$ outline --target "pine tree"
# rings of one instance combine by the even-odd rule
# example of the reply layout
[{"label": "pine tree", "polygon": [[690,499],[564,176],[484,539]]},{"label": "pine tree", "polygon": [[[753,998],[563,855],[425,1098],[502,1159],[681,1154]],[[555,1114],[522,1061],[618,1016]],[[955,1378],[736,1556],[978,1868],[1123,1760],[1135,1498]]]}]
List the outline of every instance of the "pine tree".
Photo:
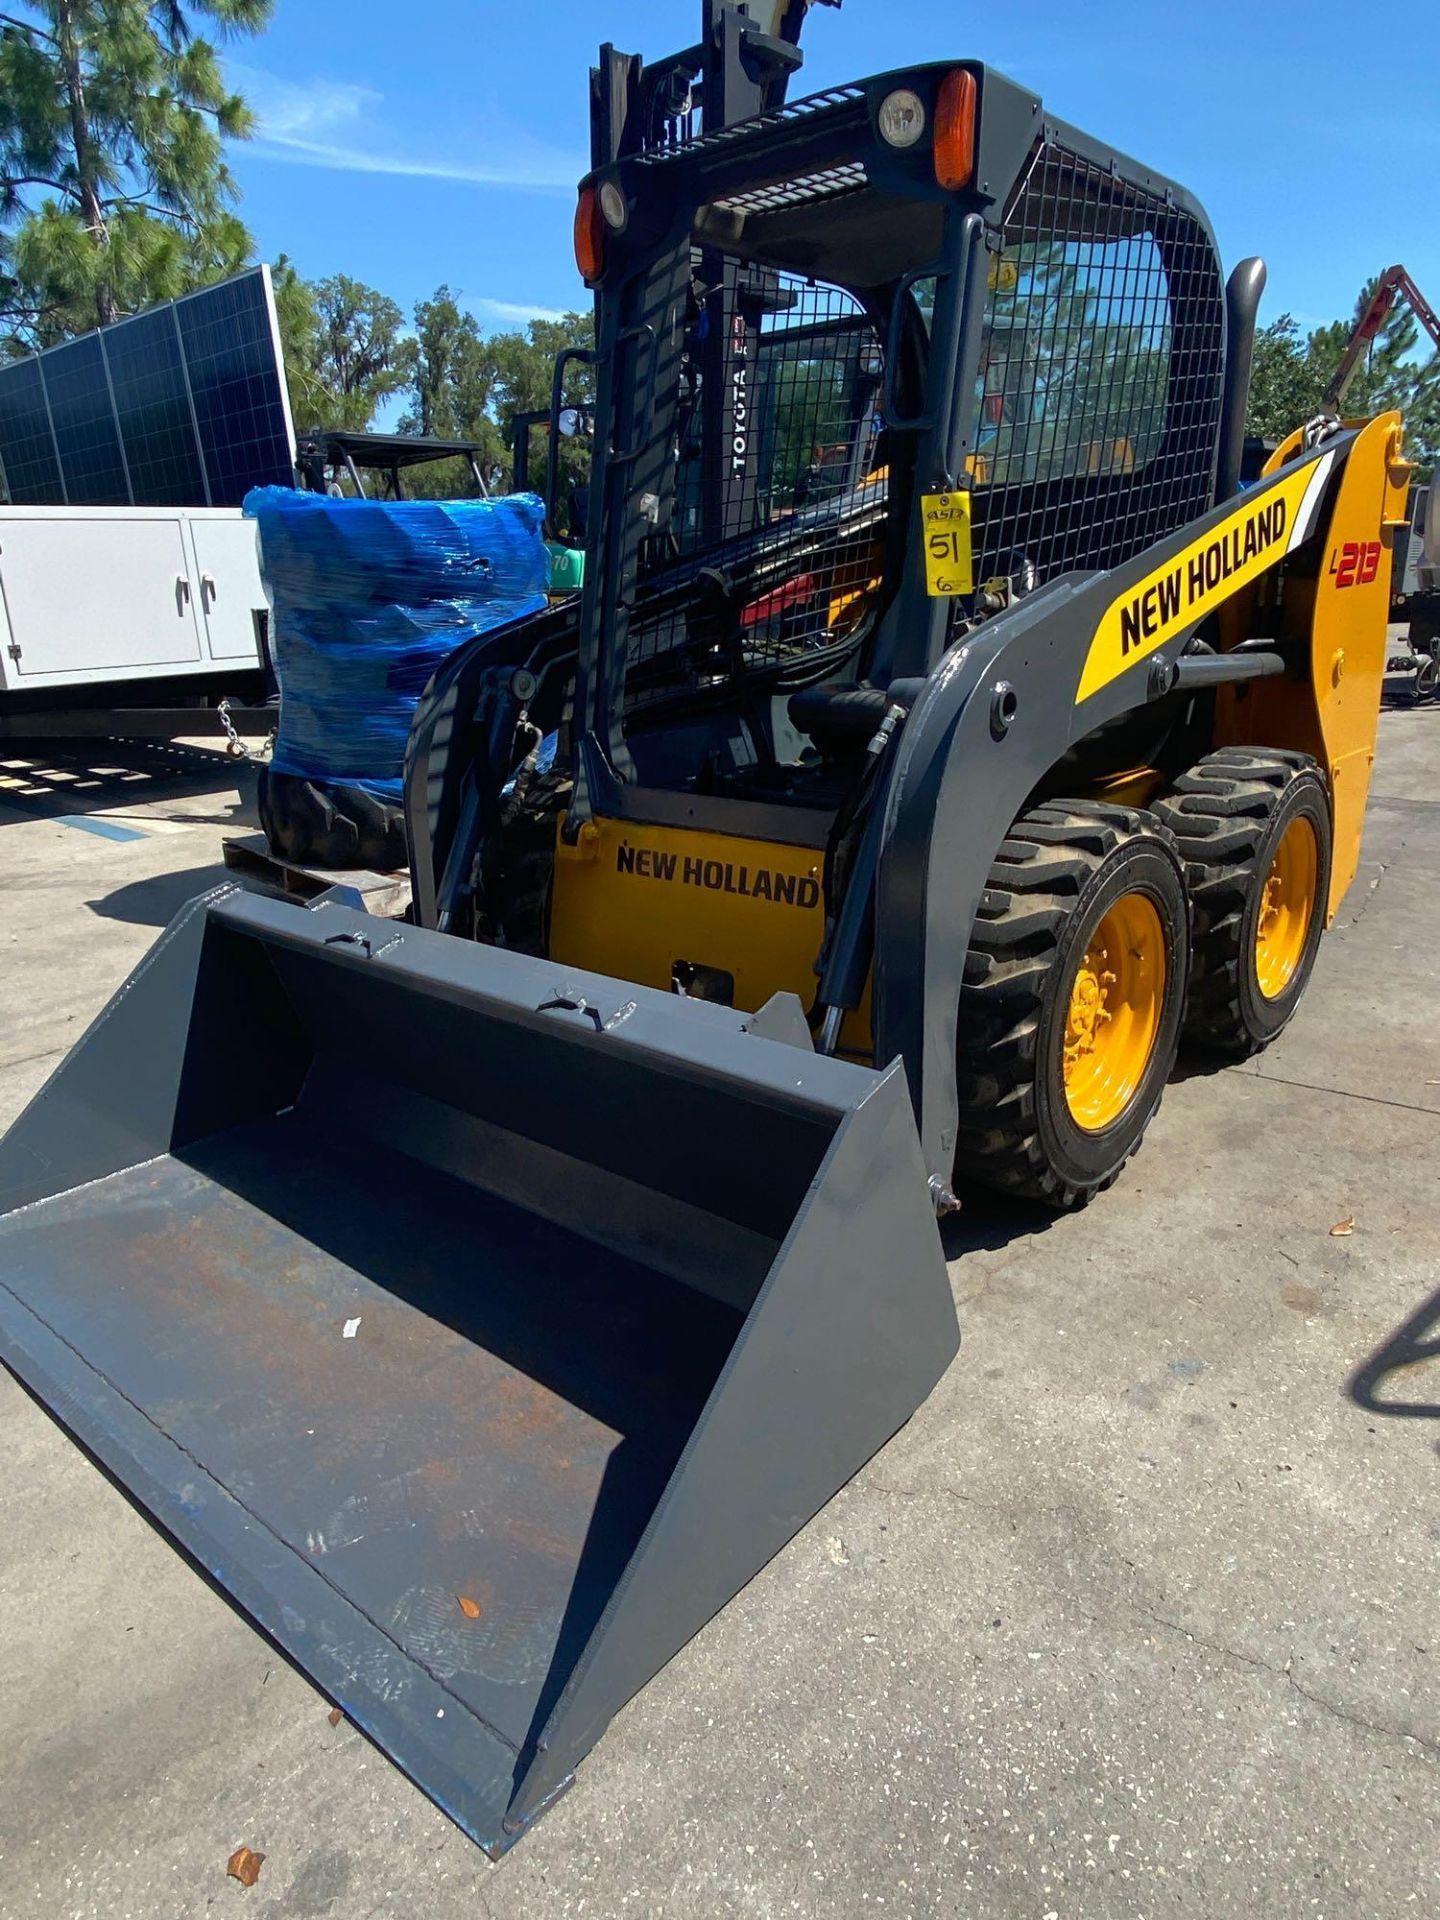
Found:
[{"label": "pine tree", "polygon": [[23,351],[53,343],[235,271],[250,257],[251,239],[232,209],[236,191],[223,159],[223,141],[250,134],[253,116],[224,81],[214,45],[194,32],[192,22],[204,17],[223,35],[253,34],[265,25],[274,0],[12,0],[0,17],[0,351]]}]

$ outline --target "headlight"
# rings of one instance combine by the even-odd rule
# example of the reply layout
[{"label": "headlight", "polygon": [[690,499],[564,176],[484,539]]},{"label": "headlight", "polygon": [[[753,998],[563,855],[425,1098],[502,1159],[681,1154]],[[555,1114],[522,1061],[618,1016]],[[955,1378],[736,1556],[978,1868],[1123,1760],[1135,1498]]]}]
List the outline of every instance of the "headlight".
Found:
[{"label": "headlight", "polygon": [[913,146],[924,133],[926,122],[925,108],[919,96],[911,89],[897,89],[886,96],[881,104],[878,115],[878,125],[881,136],[892,147],[903,149]]},{"label": "headlight", "polygon": [[623,194],[618,184],[613,180],[605,180],[599,187],[599,203],[601,212],[606,223],[612,230],[618,232],[624,229],[628,219],[628,208]]}]

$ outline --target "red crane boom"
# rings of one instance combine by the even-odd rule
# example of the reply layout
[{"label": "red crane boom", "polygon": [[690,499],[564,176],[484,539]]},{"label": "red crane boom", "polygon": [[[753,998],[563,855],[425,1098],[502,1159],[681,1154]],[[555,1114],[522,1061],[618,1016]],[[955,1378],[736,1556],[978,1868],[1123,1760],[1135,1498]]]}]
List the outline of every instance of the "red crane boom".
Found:
[{"label": "red crane boom", "polygon": [[1373,341],[1392,309],[1397,297],[1403,297],[1440,352],[1440,321],[1402,264],[1389,266],[1380,277],[1367,307],[1356,323],[1326,395],[1326,408],[1338,415],[1364,349]]}]

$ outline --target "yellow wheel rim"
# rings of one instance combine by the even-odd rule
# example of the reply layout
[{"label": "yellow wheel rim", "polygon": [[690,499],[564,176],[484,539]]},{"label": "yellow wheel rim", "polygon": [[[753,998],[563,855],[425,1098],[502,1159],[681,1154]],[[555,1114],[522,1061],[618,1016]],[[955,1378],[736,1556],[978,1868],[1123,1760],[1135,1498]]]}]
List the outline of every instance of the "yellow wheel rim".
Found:
[{"label": "yellow wheel rim", "polygon": [[1110,904],[1094,930],[1071,985],[1063,1052],[1064,1092],[1072,1120],[1085,1131],[1100,1131],[1114,1123],[1133,1100],[1150,1062],[1161,1020],[1166,980],[1165,942],[1160,914],[1148,895],[1131,891]]},{"label": "yellow wheel rim", "polygon": [[1260,992],[1267,999],[1276,999],[1288,988],[1302,959],[1315,908],[1319,865],[1318,848],[1313,825],[1306,817],[1297,814],[1283,832],[1263,887],[1255,941],[1255,969]]}]

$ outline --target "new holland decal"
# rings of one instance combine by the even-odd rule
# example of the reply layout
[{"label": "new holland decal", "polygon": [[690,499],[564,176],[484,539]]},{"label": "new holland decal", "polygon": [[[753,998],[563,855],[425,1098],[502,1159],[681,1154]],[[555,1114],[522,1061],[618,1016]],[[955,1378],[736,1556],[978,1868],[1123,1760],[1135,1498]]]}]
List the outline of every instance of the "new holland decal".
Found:
[{"label": "new holland decal", "polygon": [[1241,498],[1232,516],[1116,596],[1102,616],[1089,650],[1076,694],[1077,704],[1105,687],[1138,661],[1188,629],[1305,540],[1313,527],[1334,456],[1329,452],[1283,480]]},{"label": "new holland decal", "polygon": [[682,854],[663,849],[638,847],[622,841],[616,849],[616,872],[668,883],[682,884],[809,910],[819,905],[820,883],[814,876],[790,873],[768,866]]}]

